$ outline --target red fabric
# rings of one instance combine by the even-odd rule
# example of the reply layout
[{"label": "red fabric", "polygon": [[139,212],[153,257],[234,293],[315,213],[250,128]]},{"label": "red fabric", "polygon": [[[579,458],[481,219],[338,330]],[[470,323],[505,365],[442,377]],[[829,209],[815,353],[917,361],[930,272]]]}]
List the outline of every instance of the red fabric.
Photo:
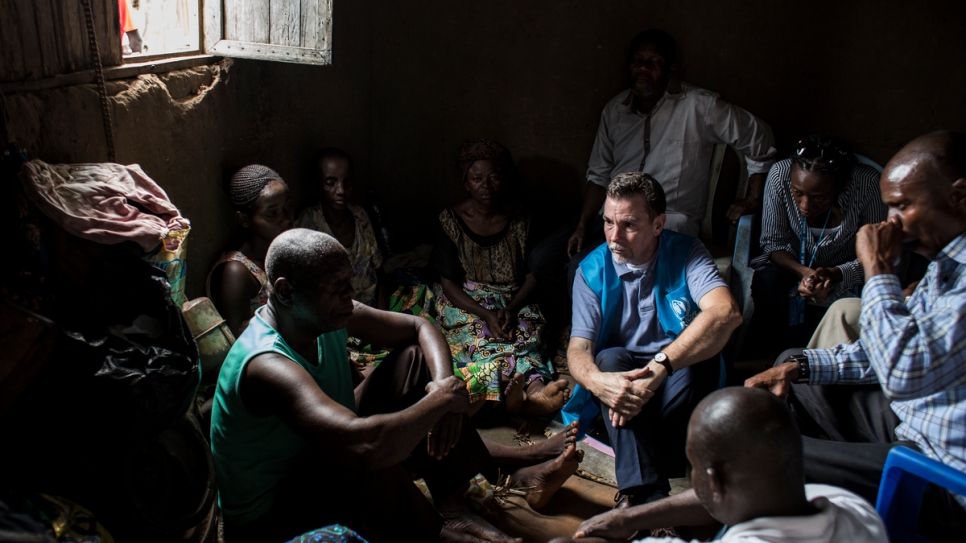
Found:
[{"label": "red fabric", "polygon": [[137,28],[133,22],[127,2],[127,0],[118,0],[118,6],[121,37],[123,38],[124,34],[131,31],[137,30]]}]

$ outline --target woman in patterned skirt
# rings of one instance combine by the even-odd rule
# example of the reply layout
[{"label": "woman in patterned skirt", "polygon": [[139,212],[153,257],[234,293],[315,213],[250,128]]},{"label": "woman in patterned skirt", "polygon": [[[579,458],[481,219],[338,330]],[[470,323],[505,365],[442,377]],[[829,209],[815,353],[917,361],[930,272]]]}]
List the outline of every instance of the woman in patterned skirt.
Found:
[{"label": "woman in patterned skirt", "polygon": [[436,286],[437,323],[451,347],[455,372],[464,378],[472,400],[480,407],[487,401],[503,401],[508,413],[535,416],[552,412],[560,408],[570,395],[564,379],[553,381],[551,366],[542,360],[544,318],[536,304],[528,300],[537,282],[527,269],[529,214],[503,198],[504,190],[514,179],[514,170],[509,151],[497,142],[479,139],[463,143],[457,163],[469,198],[443,211],[439,217],[441,230],[430,261],[440,274],[440,284]]}]

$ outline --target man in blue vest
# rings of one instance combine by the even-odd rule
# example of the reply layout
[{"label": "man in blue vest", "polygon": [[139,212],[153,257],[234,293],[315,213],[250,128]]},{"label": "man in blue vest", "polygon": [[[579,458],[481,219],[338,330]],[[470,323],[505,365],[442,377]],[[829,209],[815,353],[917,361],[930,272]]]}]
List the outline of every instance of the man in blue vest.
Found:
[{"label": "man in blue vest", "polygon": [[653,177],[640,171],[617,175],[608,186],[603,212],[606,241],[582,262],[573,285],[573,319],[568,355],[570,371],[580,386],[565,409],[564,419],[586,414],[597,405],[604,411],[608,434],[616,456],[616,472],[619,490],[618,507],[648,503],[669,495],[668,477],[683,472],[687,422],[695,405],[723,379],[717,355],[742,321],[738,308],[705,246],[695,238],[664,229],[666,200],[662,187]]}]

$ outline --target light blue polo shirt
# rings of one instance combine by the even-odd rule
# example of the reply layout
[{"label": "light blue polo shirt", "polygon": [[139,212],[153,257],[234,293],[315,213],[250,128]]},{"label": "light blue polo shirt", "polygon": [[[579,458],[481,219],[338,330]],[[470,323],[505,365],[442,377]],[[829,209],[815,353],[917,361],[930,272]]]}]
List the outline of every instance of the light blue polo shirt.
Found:
[{"label": "light blue polo shirt", "polygon": [[[615,328],[606,347],[622,346],[641,359],[649,360],[671,342],[658,322],[653,289],[658,251],[655,256],[638,271],[625,264],[612,262],[622,283],[622,296],[620,302],[620,318],[615,323]],[[577,271],[572,292],[573,310],[571,337],[577,337],[596,342],[602,321],[601,301],[586,284],[582,270]],[[727,285],[721,277],[709,252],[699,240],[695,240],[686,267],[686,276],[690,296],[698,303],[710,290]]]}]

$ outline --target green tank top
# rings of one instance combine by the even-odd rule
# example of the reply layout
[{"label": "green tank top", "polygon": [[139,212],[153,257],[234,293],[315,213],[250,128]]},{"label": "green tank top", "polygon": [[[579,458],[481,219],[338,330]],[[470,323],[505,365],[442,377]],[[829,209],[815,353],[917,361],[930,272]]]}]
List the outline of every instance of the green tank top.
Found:
[{"label": "green tank top", "polygon": [[295,459],[310,446],[276,416],[256,417],[247,412],[239,393],[240,379],[248,362],[257,355],[272,352],[285,356],[305,369],[328,397],[355,412],[353,385],[347,351],[347,331],[343,328],[318,337],[318,360],[311,364],[289,347],[279,333],[261,318],[264,307],[257,312],[230,351],[221,369],[214,398],[211,425],[211,444],[218,482],[219,505],[224,514],[237,523],[250,522],[271,509],[275,487],[287,473]]}]

